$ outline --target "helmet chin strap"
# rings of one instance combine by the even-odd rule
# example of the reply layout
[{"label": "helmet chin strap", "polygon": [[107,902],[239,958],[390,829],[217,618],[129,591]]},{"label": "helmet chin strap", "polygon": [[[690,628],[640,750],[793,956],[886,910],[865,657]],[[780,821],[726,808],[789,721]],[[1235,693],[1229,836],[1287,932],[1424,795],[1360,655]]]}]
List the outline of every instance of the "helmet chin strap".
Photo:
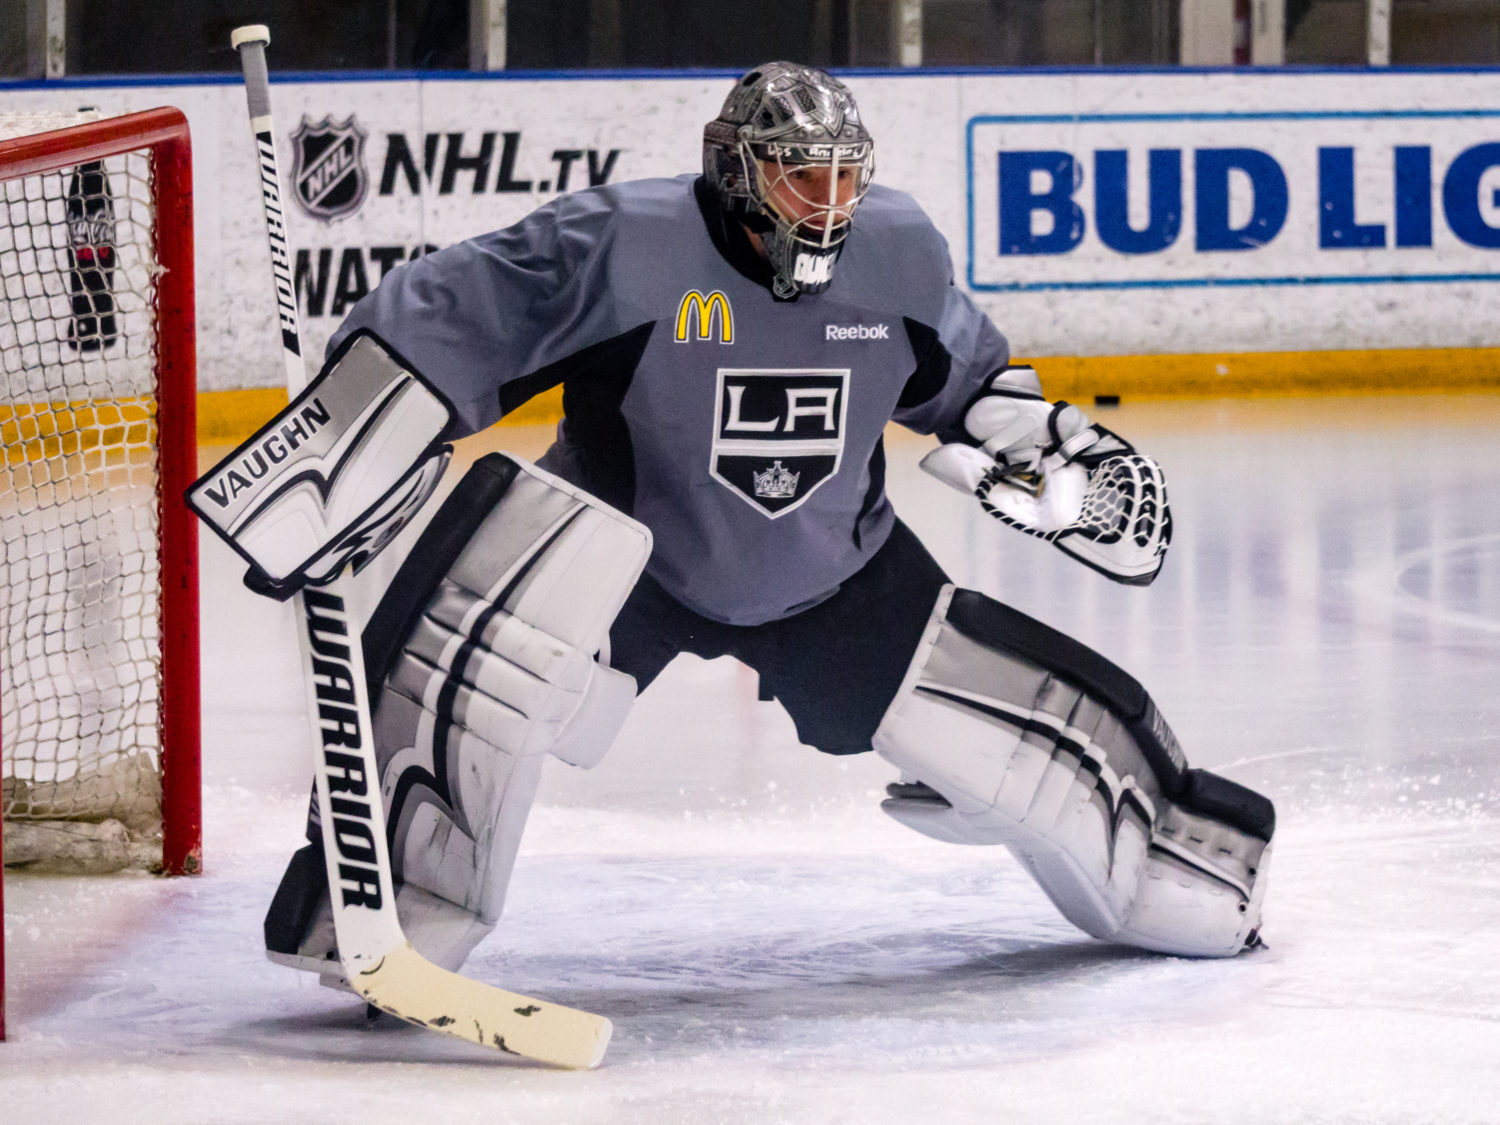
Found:
[{"label": "helmet chin strap", "polygon": [[741,216],[742,225],[749,235],[751,244],[770,268],[772,275],[771,288],[774,296],[781,300],[789,300],[797,296],[801,289],[797,284],[784,275],[766,240],[766,236],[774,232],[775,224],[769,221],[762,215],[757,215],[758,222],[751,224],[749,216]]}]

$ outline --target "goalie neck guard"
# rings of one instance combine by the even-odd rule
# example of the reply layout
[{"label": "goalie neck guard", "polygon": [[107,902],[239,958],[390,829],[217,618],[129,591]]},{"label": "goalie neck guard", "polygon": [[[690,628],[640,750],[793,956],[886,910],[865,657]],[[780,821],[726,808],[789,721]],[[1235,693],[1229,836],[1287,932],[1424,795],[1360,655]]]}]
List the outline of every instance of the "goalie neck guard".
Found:
[{"label": "goalie neck guard", "polygon": [[821,70],[786,62],[771,62],[749,72],[733,87],[718,117],[704,127],[704,173],[722,208],[759,237],[774,275],[773,291],[781,298],[826,290],[848,234],[855,209],[869,188],[874,168],[873,140],[861,121],[852,95],[842,83]]}]

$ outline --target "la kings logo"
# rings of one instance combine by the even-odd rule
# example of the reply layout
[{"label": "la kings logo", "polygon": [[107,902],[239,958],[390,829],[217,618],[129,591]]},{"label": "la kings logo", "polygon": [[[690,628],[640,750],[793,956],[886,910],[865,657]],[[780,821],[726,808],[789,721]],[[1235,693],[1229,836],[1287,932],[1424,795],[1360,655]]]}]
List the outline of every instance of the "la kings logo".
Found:
[{"label": "la kings logo", "polygon": [[368,190],[369,180],[364,158],[364,147],[367,135],[352,115],[343,121],[335,123],[331,115],[314,124],[305,115],[292,138],[295,157],[293,180],[294,195],[306,213],[326,223],[350,215],[360,207]]},{"label": "la kings logo", "polygon": [[771,370],[719,369],[716,398],[716,426],[711,457],[711,476],[772,520],[796,508],[838,471],[843,452],[849,371],[845,369],[793,369]]}]

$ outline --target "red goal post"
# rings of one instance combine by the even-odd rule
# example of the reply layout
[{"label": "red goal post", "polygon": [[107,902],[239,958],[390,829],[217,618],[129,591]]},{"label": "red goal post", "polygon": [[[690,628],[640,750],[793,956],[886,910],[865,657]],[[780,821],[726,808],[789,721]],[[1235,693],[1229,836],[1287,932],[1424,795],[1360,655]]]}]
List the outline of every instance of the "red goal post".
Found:
[{"label": "red goal post", "polygon": [[[122,627],[132,652],[149,647],[141,682],[124,692],[154,724],[156,741],[145,757],[160,771],[160,869],[165,875],[195,874],[201,869],[201,802],[197,526],[182,497],[196,475],[196,374],[191,151],[187,118],[177,109],[161,108],[0,141],[0,260],[9,249],[10,264],[0,269],[0,437],[0,494],[18,474],[49,497],[68,496],[93,520],[121,494],[154,496],[154,511],[124,518],[140,542],[155,537],[155,557],[135,570],[98,563],[98,526],[60,527],[57,512],[30,521],[13,500],[0,513],[16,536],[55,535],[28,565],[74,567],[83,559],[114,584],[99,613],[129,613],[138,618]],[[120,693],[115,670],[96,658],[93,678],[76,670],[89,658],[59,655],[50,636],[27,639],[27,664],[86,684],[60,704],[56,692],[28,712],[62,744],[119,737],[110,716],[80,723],[77,709],[91,701],[105,706]],[[76,622],[75,592],[82,580],[63,574],[42,609],[14,606],[0,630],[55,612],[59,630]],[[10,779],[0,810],[12,810],[84,767],[74,761],[34,768],[26,780]],[[78,198],[91,179],[104,185],[94,235]],[[131,198],[113,199],[111,160],[131,161]],[[132,372],[127,390],[100,380],[99,371],[113,364]],[[0,931],[0,1039],[5,1027],[3,935]],[[115,246],[116,226],[136,232],[139,247]],[[46,371],[49,366],[83,373],[78,383]],[[139,266],[139,281],[123,279],[128,256]],[[106,620],[101,631],[117,638],[123,630]],[[93,474],[86,482],[67,480],[68,473]],[[117,262],[122,293],[113,294]]]}]

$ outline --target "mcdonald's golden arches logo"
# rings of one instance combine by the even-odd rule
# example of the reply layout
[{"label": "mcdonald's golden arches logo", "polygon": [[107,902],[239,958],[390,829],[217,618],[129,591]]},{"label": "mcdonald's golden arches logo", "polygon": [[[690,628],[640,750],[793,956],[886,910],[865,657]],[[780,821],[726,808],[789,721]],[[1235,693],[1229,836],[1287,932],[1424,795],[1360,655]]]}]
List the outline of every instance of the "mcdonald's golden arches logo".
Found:
[{"label": "mcdonald's golden arches logo", "polygon": [[689,329],[693,327],[692,339],[709,340],[713,337],[714,317],[718,318],[718,340],[725,344],[733,344],[733,320],[729,301],[721,291],[714,291],[705,295],[696,290],[689,290],[681,300],[676,320],[675,341],[680,342],[690,342]]}]

